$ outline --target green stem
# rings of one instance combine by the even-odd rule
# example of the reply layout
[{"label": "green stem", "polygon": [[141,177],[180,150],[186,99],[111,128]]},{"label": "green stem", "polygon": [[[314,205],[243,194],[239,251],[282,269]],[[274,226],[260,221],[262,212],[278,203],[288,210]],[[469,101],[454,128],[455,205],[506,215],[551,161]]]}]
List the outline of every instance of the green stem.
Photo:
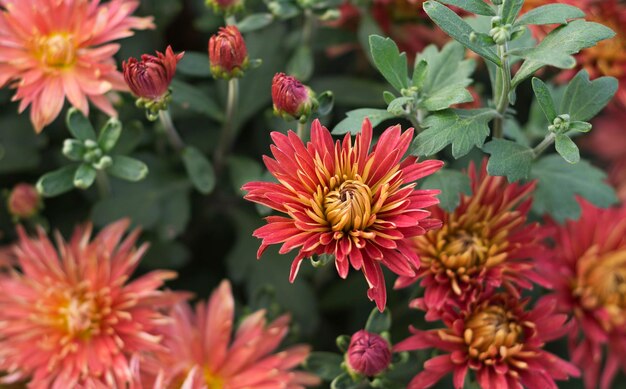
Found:
[{"label": "green stem", "polygon": [[305,141],[304,137],[305,135],[307,122],[304,122],[298,121],[297,130],[297,134],[299,138],[303,140],[303,142]]},{"label": "green stem", "polygon": [[547,135],[546,136],[533,150],[534,157],[536,158],[540,155],[550,146],[551,146],[554,141],[556,137],[556,135],[552,132]]},{"label": "green stem", "polygon": [[225,21],[226,25],[235,25],[237,24],[236,17],[235,19],[234,15],[230,15],[225,17]]},{"label": "green stem", "polygon": [[162,124],[164,128],[166,136],[169,142],[174,149],[178,152],[183,150],[185,146],[184,142],[178,133],[175,127],[168,109],[159,111],[159,117]]},{"label": "green stem", "polygon": [[304,13],[304,23],[302,35],[302,45],[310,46],[311,40],[313,35],[314,23],[314,17],[313,13],[311,9],[306,9]]},{"label": "green stem", "polygon": [[226,115],[215,156],[215,163],[218,170],[222,165],[226,156],[230,150],[233,136],[235,116],[237,111],[239,98],[239,80],[236,78],[231,78],[228,82],[228,90],[226,111]]},{"label": "green stem", "polygon": [[510,102],[509,100],[509,96],[511,89],[511,76],[508,58],[506,53],[507,49],[507,44],[503,45],[498,45],[498,54],[502,62],[502,66],[498,71],[496,78],[496,90],[494,91],[496,95],[496,109],[500,115],[495,119],[493,137],[496,138],[502,138],[505,118],[505,114]]},{"label": "green stem", "polygon": [[99,195],[101,199],[107,198],[111,192],[110,182],[108,177],[106,173],[101,170],[97,170],[96,179],[96,185]]}]

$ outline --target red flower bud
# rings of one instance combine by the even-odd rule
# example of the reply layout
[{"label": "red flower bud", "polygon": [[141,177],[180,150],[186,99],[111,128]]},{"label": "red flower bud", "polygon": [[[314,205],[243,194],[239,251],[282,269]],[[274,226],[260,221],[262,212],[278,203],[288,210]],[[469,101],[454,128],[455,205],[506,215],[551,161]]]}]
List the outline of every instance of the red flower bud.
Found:
[{"label": "red flower bud", "polygon": [[23,183],[16,185],[11,192],[8,199],[8,203],[7,203],[9,212],[16,218],[26,219],[35,215],[41,209],[42,205],[40,196],[35,187],[29,184]]},{"label": "red flower bud", "polygon": [[238,28],[231,25],[219,29],[218,33],[212,36],[209,41],[208,49],[211,66],[211,72],[215,78],[222,78],[229,79],[243,76],[243,72],[247,69],[249,62],[246,45],[244,40]]},{"label": "red flower bud", "polygon": [[347,365],[354,372],[370,377],[377,375],[386,369],[391,362],[391,348],[389,343],[379,335],[365,330],[357,331],[352,337],[346,356]]},{"label": "red flower bud", "polygon": [[313,91],[294,77],[286,75],[283,73],[277,73],[274,77],[272,83],[272,96],[274,112],[277,116],[281,116],[288,120],[307,118],[311,115],[312,110],[316,109],[318,104]]},{"label": "red flower bud", "polygon": [[178,61],[183,58],[184,52],[175,55],[170,45],[166,50],[165,54],[157,52],[155,56],[144,54],[141,58],[141,62],[134,58],[130,58],[128,62],[124,61],[123,66],[124,79],[131,90],[137,97],[152,101],[157,101],[163,99],[168,93],[171,82],[175,74]]}]

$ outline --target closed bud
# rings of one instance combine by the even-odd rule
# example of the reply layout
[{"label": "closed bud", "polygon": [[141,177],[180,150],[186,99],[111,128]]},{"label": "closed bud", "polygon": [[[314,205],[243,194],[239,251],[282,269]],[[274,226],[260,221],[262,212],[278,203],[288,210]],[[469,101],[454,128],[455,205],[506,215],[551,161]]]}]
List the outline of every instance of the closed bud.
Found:
[{"label": "closed bud", "polygon": [[310,116],[313,111],[317,109],[318,103],[314,92],[308,87],[303,84],[296,78],[282,73],[277,73],[274,77],[272,83],[272,96],[274,112],[277,116],[280,116],[287,120],[292,120],[296,119],[302,121],[306,121]]},{"label": "closed bud", "polygon": [[375,376],[387,369],[391,362],[391,348],[389,342],[379,335],[365,330],[362,330],[357,332],[352,336],[348,350],[346,354],[346,360],[348,368],[354,372],[369,377]]},{"label": "closed bud", "polygon": [[495,42],[495,43],[499,45],[503,45],[507,42],[511,40],[511,24],[506,25],[492,28],[489,33],[489,34]]},{"label": "closed bud", "polygon": [[218,33],[214,35],[210,38],[208,47],[211,70],[214,77],[228,79],[242,77],[249,64],[249,60],[245,42],[239,30],[236,26],[230,25],[219,29]]},{"label": "closed bud", "polygon": [[231,15],[244,9],[244,0],[206,0],[206,5],[211,8],[212,8],[214,12],[218,14],[222,14]]},{"label": "closed bud", "polygon": [[22,182],[14,187],[9,196],[7,205],[10,214],[19,219],[27,219],[37,214],[42,207],[41,197],[34,186]]}]

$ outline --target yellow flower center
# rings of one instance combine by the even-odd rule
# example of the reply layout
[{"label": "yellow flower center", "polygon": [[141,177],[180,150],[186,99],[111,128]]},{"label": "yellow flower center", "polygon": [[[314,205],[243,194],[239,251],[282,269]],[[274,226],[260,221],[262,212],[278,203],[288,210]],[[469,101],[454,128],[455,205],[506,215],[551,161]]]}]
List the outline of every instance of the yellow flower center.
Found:
[{"label": "yellow flower center", "polygon": [[610,314],[610,322],[602,323],[606,330],[626,324],[626,250],[616,251],[601,255],[597,255],[597,248],[593,247],[578,261],[578,279],[574,286],[574,294],[579,296],[582,306],[588,309],[604,308]]},{"label": "yellow flower center", "polygon": [[495,357],[500,356],[506,358],[506,356],[521,350],[523,338],[523,328],[517,321],[514,315],[500,306],[496,305],[487,305],[477,311],[467,319],[465,326],[464,339],[469,351],[470,356],[483,361]]},{"label": "yellow flower center", "polygon": [[41,37],[38,38],[35,43],[35,54],[41,62],[50,68],[61,69],[72,66],[75,62],[77,49],[72,36],[66,33],[54,33],[47,36]]},{"label": "yellow flower center", "polygon": [[224,384],[222,379],[214,374],[208,368],[204,368],[204,378],[207,389],[222,389],[224,388]]},{"label": "yellow flower center", "polygon": [[327,220],[330,224],[333,231],[343,231],[362,230],[371,224],[372,210],[371,203],[372,197],[371,188],[358,180],[347,180],[340,185],[337,189],[330,192],[325,196],[324,201],[325,215]]}]

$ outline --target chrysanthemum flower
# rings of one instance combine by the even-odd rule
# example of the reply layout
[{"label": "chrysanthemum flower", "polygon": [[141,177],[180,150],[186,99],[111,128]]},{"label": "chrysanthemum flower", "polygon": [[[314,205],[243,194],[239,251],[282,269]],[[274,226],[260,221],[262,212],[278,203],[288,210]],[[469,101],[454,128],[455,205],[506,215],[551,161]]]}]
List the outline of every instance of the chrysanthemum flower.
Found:
[{"label": "chrysanthemum flower", "polygon": [[479,172],[472,163],[468,172],[471,182],[471,195],[461,195],[460,204],[451,214],[437,207],[432,207],[433,216],[443,221],[443,228],[414,238],[414,249],[420,257],[421,266],[414,277],[399,277],[395,287],[406,287],[419,279],[425,290],[424,297],[416,300],[411,304],[427,311],[427,319],[432,320],[437,319],[444,305],[455,305],[461,307],[475,299],[479,294],[503,285],[515,293],[517,287],[532,288],[532,281],[547,284],[535,271],[533,260],[545,254],[538,223],[526,224],[527,216],[531,206],[530,194],[534,188],[533,184],[509,184],[504,177],[488,176],[485,162]]},{"label": "chrysanthemum flower", "polygon": [[312,111],[316,110],[318,106],[318,102],[312,89],[301,82],[296,78],[282,73],[276,73],[272,81],[271,93],[272,97],[274,114],[288,120],[297,120],[306,121],[310,116]]},{"label": "chrysanthemum flower", "polygon": [[435,348],[446,352],[425,362],[424,369],[408,384],[408,389],[421,389],[431,387],[447,374],[452,373],[455,389],[462,389],[468,370],[472,370],[479,385],[484,389],[518,389],[522,387],[529,389],[558,389],[555,380],[567,380],[570,376],[577,377],[579,373],[575,366],[544,350],[545,343],[564,336],[572,326],[566,324],[567,316],[562,314],[555,314],[556,302],[551,299],[541,299],[533,310],[526,311],[528,300],[519,300],[516,296],[505,294],[497,294],[489,296],[484,296],[465,312],[449,308],[443,318],[446,328],[424,331],[412,328],[413,335],[395,346],[393,351],[405,351]]},{"label": "chrysanthemum flower", "polygon": [[120,221],[105,228],[90,242],[91,227],[78,228],[68,244],[57,234],[57,249],[40,229],[38,238],[29,238],[22,228],[18,230],[20,240],[14,251],[20,270],[0,278],[0,370],[10,372],[0,382],[10,382],[29,378],[31,388],[87,388],[92,389],[123,388],[132,382],[130,359],[136,352],[155,351],[161,347],[157,329],[168,322],[160,309],[171,306],[180,300],[182,295],[157,290],[165,280],[175,277],[175,273],[170,271],[155,271],[132,281],[128,281],[148,246],[133,247],[140,231],[135,231],[121,242],[129,221]]},{"label": "chrysanthemum flower", "polygon": [[275,351],[288,333],[290,318],[285,314],[267,325],[264,310],[252,313],[243,320],[231,340],[234,320],[234,301],[229,282],[223,281],[213,293],[207,303],[199,302],[194,312],[186,303],[178,304],[172,312],[173,322],[166,328],[164,342],[167,349],[157,354],[154,361],[147,360],[146,365],[150,364],[155,376],[164,383],[161,389],[244,389],[248,388],[263,389],[285,388],[296,389],[319,385],[319,379],[311,374],[293,370],[308,357],[310,350],[309,346],[297,345],[280,352]]},{"label": "chrysanthemum flower", "polygon": [[598,387],[610,389],[612,380],[620,368],[626,372],[626,301],[626,208],[600,209],[582,200],[582,217],[577,221],[570,221],[562,226],[549,226],[545,228],[557,228],[554,237],[554,244],[551,257],[542,264],[542,268],[553,283],[560,310],[574,315],[576,326],[570,335],[572,361],[583,369],[586,387],[590,389]]},{"label": "chrysanthemum flower", "polygon": [[30,105],[30,118],[36,131],[40,132],[59,115],[66,98],[74,106],[87,115],[90,102],[110,116],[115,116],[116,112],[105,94],[111,90],[126,90],[122,76],[116,69],[113,56],[119,49],[119,45],[107,42],[131,36],[133,29],[144,29],[153,27],[151,19],[130,16],[139,5],[139,0],[112,0],[103,4],[98,0],[0,0],[0,86],[10,83],[17,91],[12,100],[20,101],[19,110],[20,114]]},{"label": "chrysanthemum flower", "polygon": [[292,264],[290,278],[293,283],[303,259],[314,255],[331,254],[335,256],[335,264],[340,277],[346,278],[351,265],[355,270],[362,270],[369,285],[368,296],[382,312],[386,303],[386,292],[382,264],[398,275],[413,277],[419,264],[419,258],[411,246],[411,239],[441,225],[439,220],[429,218],[430,214],[425,208],[438,203],[436,197],[437,191],[415,190],[415,181],[439,170],[444,163],[434,160],[417,163],[415,157],[403,158],[412,139],[413,128],[401,133],[400,126],[389,127],[371,152],[372,125],[366,118],[353,146],[349,134],[335,144],[330,133],[317,119],[311,127],[311,141],[306,144],[292,131],[287,135],[276,132],[271,134],[275,144],[271,148],[274,158],[265,157],[263,161],[280,183],[254,182],[244,185],[243,189],[249,191],[245,198],[282,212],[288,216],[271,216],[267,218],[268,224],[256,230],[253,235],[263,240],[258,253],[259,258],[269,245],[283,243],[279,253],[286,253],[297,248],[298,252]]},{"label": "chrysanthemum flower", "polygon": [[250,63],[246,45],[243,37],[237,26],[230,25],[225,27],[221,27],[217,33],[211,36],[208,45],[208,50],[211,72],[215,78],[225,78],[223,79],[239,78],[243,76]]}]

